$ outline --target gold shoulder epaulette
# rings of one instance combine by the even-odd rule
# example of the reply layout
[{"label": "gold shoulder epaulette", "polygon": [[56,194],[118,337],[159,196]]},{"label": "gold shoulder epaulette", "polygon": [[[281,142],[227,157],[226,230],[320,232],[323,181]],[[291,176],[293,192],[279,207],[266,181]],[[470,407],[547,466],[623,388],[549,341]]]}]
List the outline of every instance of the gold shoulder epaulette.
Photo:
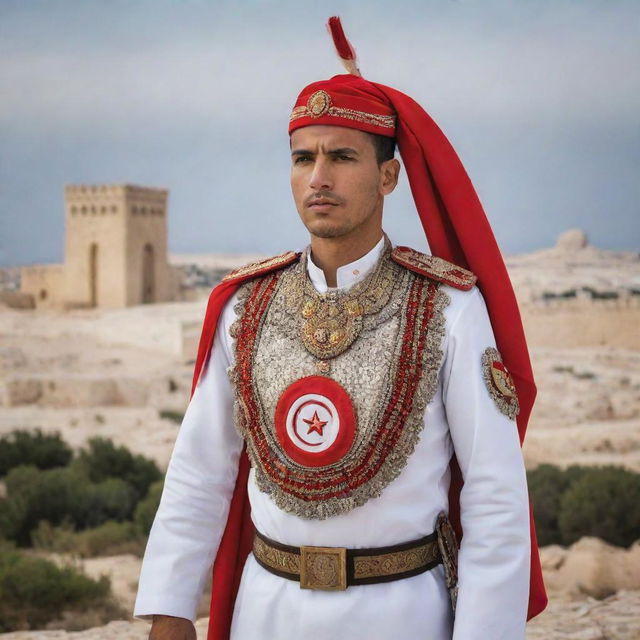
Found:
[{"label": "gold shoulder epaulette", "polygon": [[393,249],[391,256],[394,261],[412,271],[462,290],[468,290],[472,288],[477,280],[477,276],[470,271],[446,260],[432,255],[421,253],[405,246],[398,246]]},{"label": "gold shoulder epaulette", "polygon": [[282,254],[256,262],[245,265],[226,274],[221,281],[225,282],[237,279],[259,276],[285,267],[293,263],[298,260],[301,254],[291,251],[289,251]]}]

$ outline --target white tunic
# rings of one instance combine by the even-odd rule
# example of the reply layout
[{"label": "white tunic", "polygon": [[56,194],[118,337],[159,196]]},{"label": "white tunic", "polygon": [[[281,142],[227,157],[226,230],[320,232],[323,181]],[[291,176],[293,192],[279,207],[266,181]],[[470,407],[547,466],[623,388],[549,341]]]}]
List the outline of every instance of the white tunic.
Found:
[{"label": "white tunic", "polygon": [[[464,534],[459,557],[459,598],[454,623],[441,565],[418,576],[381,584],[353,586],[342,592],[300,590],[299,584],[264,571],[250,554],[245,566],[232,620],[231,640],[287,640],[300,637],[315,640],[395,640],[403,637],[430,640],[523,640],[529,589],[530,537],[526,478],[515,421],[500,412],[486,389],[481,370],[481,356],[486,347],[496,346],[485,303],[477,286],[466,292],[442,284],[451,301],[445,309],[446,333],[442,347],[444,355],[437,391],[424,413],[424,431],[402,474],[377,497],[345,514],[322,520],[306,520],[281,510],[256,487],[251,470],[248,488],[254,525],[265,535],[284,544],[300,546],[380,547],[409,541],[433,532],[437,514],[448,507],[449,461],[455,450],[465,481],[461,496],[461,515]],[[222,536],[235,481],[242,440],[235,430],[232,417],[233,392],[226,371],[234,362],[229,328],[234,319],[235,295],[224,309],[218,325],[211,360],[199,382],[182,423],[167,472],[163,495],[149,538],[143,564],[134,615],[166,614],[195,620],[195,610]],[[382,240],[366,256],[337,270],[337,283],[339,288],[352,286],[374,266],[383,248]],[[307,267],[311,282],[320,293],[328,290],[323,272],[309,259]]]}]

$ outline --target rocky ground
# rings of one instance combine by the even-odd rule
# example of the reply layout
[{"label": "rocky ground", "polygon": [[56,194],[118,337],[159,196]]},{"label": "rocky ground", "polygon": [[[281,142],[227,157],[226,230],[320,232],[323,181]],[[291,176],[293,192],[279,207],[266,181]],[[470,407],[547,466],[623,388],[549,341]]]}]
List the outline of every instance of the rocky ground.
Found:
[{"label": "rocky ground", "polygon": [[[573,600],[566,598],[553,599],[544,613],[528,624],[526,640],[637,640],[640,636],[640,591],[621,591],[602,601],[591,599]],[[114,621],[104,626],[79,632],[51,631],[19,632],[0,634],[1,640],[147,640],[149,628],[148,623],[139,621]],[[207,631],[207,618],[197,620],[196,626],[198,640],[205,640]]]}]

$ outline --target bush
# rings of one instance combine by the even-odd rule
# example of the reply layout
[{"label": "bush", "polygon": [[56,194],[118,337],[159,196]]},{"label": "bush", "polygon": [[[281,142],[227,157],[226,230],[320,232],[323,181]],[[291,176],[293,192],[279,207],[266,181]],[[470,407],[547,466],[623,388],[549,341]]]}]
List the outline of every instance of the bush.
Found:
[{"label": "bush", "polygon": [[148,536],[159,505],[163,487],[163,480],[152,484],[145,499],[139,502],[135,509],[134,520],[139,532],[144,535]]},{"label": "bush", "polygon": [[114,609],[109,579],[103,576],[97,581],[93,580],[72,567],[59,567],[44,559],[22,555],[7,543],[0,541],[0,632],[33,628],[41,628],[51,621],[60,618],[64,610],[71,610],[89,607],[109,605],[109,609]]},{"label": "bush", "polygon": [[572,466],[564,470],[546,464],[528,472],[529,492],[535,516],[537,537],[540,545],[559,544],[569,545],[584,536],[595,536],[616,545],[628,546],[640,537],[640,475],[617,467],[590,467]]},{"label": "bush", "polygon": [[79,530],[97,526],[111,519],[122,520],[131,518],[136,502],[134,490],[124,481],[112,477],[94,485],[77,469],[73,467],[41,471],[33,467],[18,467],[10,472],[6,478],[8,497],[0,502],[0,534],[24,546],[30,544],[30,533],[43,519],[57,526],[66,521]]},{"label": "bush", "polygon": [[539,545],[543,546],[553,544],[560,544],[562,539],[558,521],[562,496],[573,482],[580,477],[588,468],[573,466],[565,470],[549,464],[544,464],[527,473],[530,497],[535,516],[536,530]]},{"label": "bush", "polygon": [[631,546],[640,536],[640,475],[621,468],[609,466],[591,469],[572,483],[562,497],[558,522],[563,543],[569,545],[585,535],[595,536],[612,544],[620,546]]},{"label": "bush", "polygon": [[34,431],[18,430],[0,438],[0,476],[4,476],[13,468],[24,465],[32,465],[40,469],[47,469],[66,466],[72,459],[72,450],[61,438],[60,434],[43,434],[39,428]]},{"label": "bush", "polygon": [[167,419],[172,421],[177,424],[181,424],[184,418],[184,413],[177,411],[169,409],[159,410],[159,417],[163,419]]},{"label": "bush", "polygon": [[75,467],[83,472],[92,482],[97,483],[110,479],[116,478],[127,483],[133,488],[136,501],[144,497],[152,483],[162,478],[162,474],[154,461],[143,456],[133,454],[123,446],[117,447],[109,440],[101,438],[94,438],[89,441],[88,450],[82,450],[74,463]]},{"label": "bush", "polygon": [[124,522],[108,521],[97,527],[77,532],[68,522],[56,528],[46,521],[41,521],[36,529],[32,531],[31,536],[33,547],[42,550],[59,553],[71,553],[82,558],[118,555],[126,553],[142,556],[146,542],[146,538],[140,534],[136,525],[132,522]]}]

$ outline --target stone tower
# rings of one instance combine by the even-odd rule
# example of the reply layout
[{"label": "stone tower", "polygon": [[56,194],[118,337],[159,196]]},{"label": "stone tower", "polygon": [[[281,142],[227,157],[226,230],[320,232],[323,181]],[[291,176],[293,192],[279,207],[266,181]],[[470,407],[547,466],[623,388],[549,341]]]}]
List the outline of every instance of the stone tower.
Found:
[{"label": "stone tower", "polygon": [[172,300],[174,296],[172,273],[167,261],[167,190],[125,184],[121,185],[69,185],[65,187],[65,236],[64,265],[44,265],[23,268],[21,290],[33,293],[37,306],[93,307],[112,308]]},{"label": "stone tower", "polygon": [[66,235],[65,240],[65,273],[67,302],[72,306],[122,307],[145,303],[165,301],[170,299],[167,257],[167,205],[168,191],[131,185],[97,186],[65,186]]}]

